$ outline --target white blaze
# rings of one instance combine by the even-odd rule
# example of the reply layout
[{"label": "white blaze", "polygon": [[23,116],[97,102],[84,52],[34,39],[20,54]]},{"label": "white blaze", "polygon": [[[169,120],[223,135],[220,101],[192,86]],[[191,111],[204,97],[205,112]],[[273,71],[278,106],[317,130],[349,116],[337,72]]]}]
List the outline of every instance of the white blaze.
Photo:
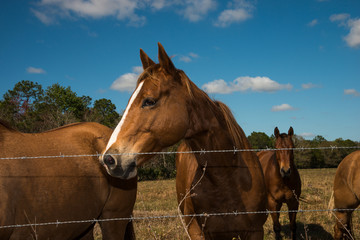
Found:
[{"label": "white blaze", "polygon": [[122,117],[120,122],[117,126],[112,134],[110,139],[107,145],[106,149],[104,153],[108,151],[108,150],[116,141],[119,133],[120,133],[122,126],[124,123],[129,110],[131,108],[132,104],[136,98],[141,89],[143,85],[144,81],[142,81],[134,92],[130,100]]}]

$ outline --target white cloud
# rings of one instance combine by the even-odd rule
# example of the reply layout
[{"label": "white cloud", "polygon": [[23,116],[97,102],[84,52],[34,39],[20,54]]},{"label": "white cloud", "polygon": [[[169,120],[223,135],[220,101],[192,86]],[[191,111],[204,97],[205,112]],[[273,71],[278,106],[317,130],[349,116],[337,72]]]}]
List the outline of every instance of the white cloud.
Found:
[{"label": "white cloud", "polygon": [[169,1],[163,0],[153,0],[151,4],[151,7],[155,9],[155,10],[159,10],[165,8],[168,4],[169,6]]},{"label": "white cloud", "polygon": [[315,134],[306,132],[299,134],[301,137],[306,138],[314,138],[315,136]]},{"label": "white cloud", "polygon": [[349,34],[344,37],[344,39],[349,47],[355,48],[360,46],[360,19],[358,18],[350,18],[350,15],[346,13],[341,13],[343,14],[334,14],[330,16],[330,21],[339,23],[339,26],[341,26],[349,28],[350,30]]},{"label": "white cloud", "polygon": [[191,52],[190,51],[189,56],[193,58],[197,58],[200,56],[198,54]]},{"label": "white cloud", "polygon": [[192,22],[196,22],[202,19],[208,12],[216,7],[216,1],[214,0],[186,0],[185,3],[185,9],[179,12],[187,19]]},{"label": "white cloud", "polygon": [[137,66],[132,68],[133,72],[124,74],[117,78],[112,84],[110,88],[110,89],[115,90],[122,92],[127,91],[127,92],[131,92],[135,89],[138,77],[142,73],[143,69],[141,66]]},{"label": "white cloud", "polygon": [[308,83],[306,84],[302,84],[302,88],[304,89],[319,88],[320,86],[321,85],[317,85],[312,83]]},{"label": "white cloud", "polygon": [[234,23],[237,23],[245,21],[253,16],[246,10],[242,8],[238,8],[240,9],[228,9],[221,12],[217,20],[214,25],[218,27],[227,27]]},{"label": "white cloud", "polygon": [[199,58],[199,55],[195,53],[191,52],[187,55],[180,55],[179,58],[180,61],[185,62],[187,63],[192,61],[196,58]]},{"label": "white cloud", "polygon": [[344,38],[348,45],[348,46],[352,47],[356,47],[360,46],[360,19],[352,19],[348,21],[348,25],[350,28],[350,33]]},{"label": "white cloud", "polygon": [[46,25],[50,25],[55,23],[55,20],[53,19],[52,15],[44,13],[40,11],[34,10],[36,9],[31,9],[31,10],[36,17],[43,23]]},{"label": "white cloud", "polygon": [[234,89],[229,85],[222,79],[218,79],[211,82],[207,83],[202,86],[202,89],[208,93],[213,93],[228,94],[234,92]]},{"label": "white cloud", "polygon": [[288,104],[280,104],[282,105],[277,105],[272,107],[271,110],[272,112],[287,111],[295,110],[295,108]]},{"label": "white cloud", "polygon": [[211,82],[207,83],[202,86],[202,89],[208,93],[214,93],[227,94],[238,91],[241,92],[249,91],[260,92],[273,92],[285,89],[289,90],[293,88],[291,84],[279,84],[278,82],[274,81],[267,77],[253,77],[245,76],[236,78],[233,82],[228,83],[221,79],[215,80]]},{"label": "white cloud", "polygon": [[41,0],[41,2],[37,5],[37,9],[32,9],[32,11],[37,18],[45,24],[50,24],[54,23],[56,17],[67,18],[75,17],[90,18],[98,19],[104,17],[111,16],[115,17],[120,20],[128,20],[130,25],[143,25],[147,19],[143,16],[138,16],[135,12],[140,6],[140,0],[134,0],[136,1],[128,0]]},{"label": "white cloud", "polygon": [[350,14],[344,13],[340,13],[342,14],[335,14],[331,15],[329,19],[330,19],[331,22],[338,22],[341,24],[339,25],[344,24],[345,24],[345,21],[350,18]]},{"label": "white cloud", "polygon": [[315,19],[313,20],[307,24],[308,26],[313,27],[319,23],[317,19]]},{"label": "white cloud", "polygon": [[45,74],[46,72],[45,70],[41,68],[29,67],[25,70],[29,73],[34,74]]},{"label": "white cloud", "polygon": [[196,22],[204,18],[208,13],[210,11],[216,8],[216,0],[187,0],[183,1],[175,0],[40,0],[31,11],[40,21],[47,25],[57,23],[58,18],[76,19],[77,18],[89,18],[98,19],[106,17],[114,17],[119,20],[127,21],[128,25],[137,26],[143,26],[146,22],[146,17],[138,14],[137,11],[143,11],[149,9],[156,11],[174,6],[173,10],[187,19],[192,22]]},{"label": "white cloud", "polygon": [[227,27],[234,23],[238,23],[243,22],[251,18],[252,18],[252,12],[255,8],[254,3],[256,1],[238,0],[234,0],[228,3],[228,9],[222,11],[214,24],[214,26],[221,27]]},{"label": "white cloud", "polygon": [[179,60],[187,63],[192,61],[192,59],[188,56],[180,56],[180,59]]},{"label": "white cloud", "polygon": [[132,71],[137,74],[140,75],[143,71],[143,67],[141,66],[136,66],[132,68]]},{"label": "white cloud", "polygon": [[360,96],[360,92],[356,91],[358,90],[352,89],[345,89],[344,92],[345,95],[351,95],[357,97],[359,97]]}]

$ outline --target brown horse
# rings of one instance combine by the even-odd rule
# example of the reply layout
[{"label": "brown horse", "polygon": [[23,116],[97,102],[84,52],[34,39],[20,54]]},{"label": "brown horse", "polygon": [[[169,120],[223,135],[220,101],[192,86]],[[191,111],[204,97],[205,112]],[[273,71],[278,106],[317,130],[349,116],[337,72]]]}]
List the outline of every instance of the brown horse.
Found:
[{"label": "brown horse", "polygon": [[294,132],[292,127],[289,128],[288,134],[284,133],[281,134],[276,126],[274,133],[276,138],[275,145],[276,149],[283,149],[285,150],[267,151],[262,151],[257,154],[263,169],[266,184],[268,191],[268,207],[270,211],[274,211],[276,212],[271,214],[273,222],[273,227],[276,239],[281,239],[281,226],[279,220],[279,215],[276,211],[280,211],[282,204],[286,203],[290,211],[295,211],[295,212],[289,212],[291,235],[291,239],[296,239],[296,212],[298,209],[301,190],[301,181],[300,176],[294,162],[294,157],[293,150],[286,150],[289,148],[295,148],[292,139]]},{"label": "brown horse", "polygon": [[[104,150],[112,130],[102,125],[95,123],[76,123],[42,133],[34,134],[27,134],[16,131],[0,122],[0,184],[0,239],[4,240],[9,239],[54,239],[58,240],[81,239],[93,239],[92,231],[94,222],[40,226],[1,228],[5,226],[23,224],[31,224],[53,222],[105,219],[112,218],[127,218],[131,216],[136,197],[136,190],[137,184],[136,179],[130,180],[123,180],[109,176],[100,164],[96,155]],[[104,239],[130,239],[134,237],[132,225],[129,221],[105,221],[100,223]],[[44,156],[75,155],[85,154],[94,156],[67,158],[53,158]]]},{"label": "brown horse", "polygon": [[[188,78],[183,71],[176,69],[160,43],[159,46],[159,64],[155,64],[141,49],[140,54],[144,71],[139,77],[137,87],[130,100],[121,121],[115,130],[108,144],[102,160],[110,175],[126,179],[136,176],[138,166],[150,159],[152,155],[130,153],[136,153],[157,152],[182,140],[184,140],[178,151],[191,151],[212,150],[250,148],[249,144],[242,130],[237,124],[229,110],[224,104],[213,101]],[[185,198],[180,207],[184,214],[211,214],[206,217],[195,217],[192,222],[189,218],[184,219],[189,226],[189,232],[192,239],[230,239],[240,237],[244,239],[263,239],[263,225],[266,219],[266,214],[230,214],[247,211],[264,211],[266,207],[266,188],[260,164],[255,154],[251,152],[221,152],[201,154],[178,154],[177,159],[177,188],[179,199]],[[228,215],[210,216],[214,213],[231,213]],[[190,185],[200,182],[193,189]],[[186,195],[191,187],[191,193]]]},{"label": "brown horse", "polygon": [[341,239],[354,239],[352,236],[352,224],[351,219],[353,211],[352,209],[354,209],[358,207],[360,203],[360,151],[355,151],[344,158],[339,165],[336,172],[333,189],[334,193],[334,205],[335,209],[344,209],[335,212],[336,219],[336,223],[334,227],[334,239],[338,240]]}]

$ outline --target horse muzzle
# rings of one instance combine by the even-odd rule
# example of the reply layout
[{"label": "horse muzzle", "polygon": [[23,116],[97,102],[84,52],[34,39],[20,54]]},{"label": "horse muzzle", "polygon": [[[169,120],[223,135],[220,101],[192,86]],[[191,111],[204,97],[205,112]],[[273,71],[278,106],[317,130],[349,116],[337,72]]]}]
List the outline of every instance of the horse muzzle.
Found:
[{"label": "horse muzzle", "polygon": [[100,159],[100,163],[104,166],[109,175],[110,175],[117,178],[125,179],[129,179],[133,178],[137,176],[137,172],[136,161],[133,157],[129,156],[114,155],[108,154],[104,154]]},{"label": "horse muzzle", "polygon": [[286,178],[290,177],[291,173],[291,168],[285,169],[286,168],[282,168],[280,169],[280,173],[282,177],[282,178]]}]

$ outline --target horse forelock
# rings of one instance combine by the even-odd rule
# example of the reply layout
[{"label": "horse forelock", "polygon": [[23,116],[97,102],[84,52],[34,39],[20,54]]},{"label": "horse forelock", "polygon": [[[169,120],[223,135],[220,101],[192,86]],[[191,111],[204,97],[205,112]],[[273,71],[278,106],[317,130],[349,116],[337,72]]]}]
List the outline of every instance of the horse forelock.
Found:
[{"label": "horse forelock", "polygon": [[293,147],[293,143],[292,139],[289,135],[285,133],[281,133],[279,136],[278,140],[276,142],[278,148],[282,148]]}]

